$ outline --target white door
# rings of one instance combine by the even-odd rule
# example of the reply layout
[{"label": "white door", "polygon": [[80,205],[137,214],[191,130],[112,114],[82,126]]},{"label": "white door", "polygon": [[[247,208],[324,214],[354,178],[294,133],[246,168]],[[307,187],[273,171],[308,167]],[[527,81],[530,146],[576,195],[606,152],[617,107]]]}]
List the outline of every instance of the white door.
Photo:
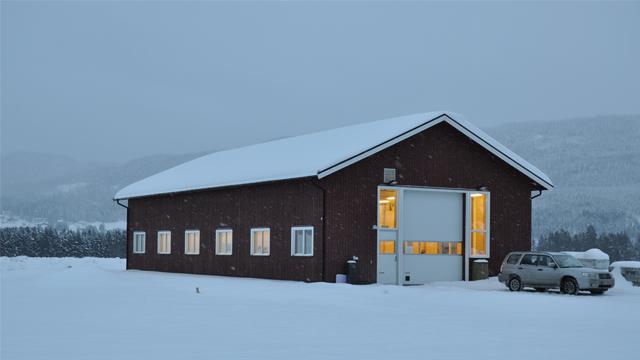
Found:
[{"label": "white door", "polygon": [[383,284],[398,284],[398,252],[399,248],[398,239],[398,205],[400,202],[401,189],[380,189],[378,193],[378,203],[377,250],[377,282]]},{"label": "white door", "polygon": [[377,265],[378,272],[377,277],[377,282],[383,284],[397,284],[397,270],[398,266],[397,243],[397,230],[378,230],[378,243],[377,249],[378,253],[377,260],[378,264]]},{"label": "white door", "polygon": [[405,284],[422,284],[433,281],[444,281],[463,280],[463,268],[462,245],[464,237],[464,227],[463,218],[464,210],[462,193],[445,191],[413,190],[405,189],[402,198],[402,216],[399,220],[402,252],[402,272],[401,281]]}]

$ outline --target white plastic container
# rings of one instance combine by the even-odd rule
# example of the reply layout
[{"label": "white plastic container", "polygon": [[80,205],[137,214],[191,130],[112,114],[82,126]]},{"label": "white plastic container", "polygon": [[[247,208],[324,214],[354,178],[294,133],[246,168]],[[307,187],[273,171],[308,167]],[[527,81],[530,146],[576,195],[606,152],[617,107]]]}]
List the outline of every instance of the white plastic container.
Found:
[{"label": "white plastic container", "polygon": [[336,274],[336,283],[347,283],[347,275],[345,274]]}]

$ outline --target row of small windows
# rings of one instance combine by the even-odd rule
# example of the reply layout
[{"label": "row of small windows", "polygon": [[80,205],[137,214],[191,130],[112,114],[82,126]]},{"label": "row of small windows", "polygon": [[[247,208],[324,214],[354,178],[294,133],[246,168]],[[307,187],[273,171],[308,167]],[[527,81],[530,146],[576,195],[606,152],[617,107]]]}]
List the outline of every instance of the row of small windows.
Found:
[{"label": "row of small windows", "polygon": [[[305,226],[291,227],[291,256],[313,256],[313,240],[314,234],[313,227]],[[250,254],[253,256],[270,256],[270,228],[252,228],[250,235]],[[233,231],[230,229],[218,229],[215,233],[215,255],[232,255],[233,251]],[[199,255],[200,251],[200,230],[187,230],[185,233],[185,249],[184,253],[187,255]],[[171,231],[158,231],[157,236],[157,254],[171,254]],[[136,231],[133,235],[133,253],[138,254],[145,254],[146,233]]]},{"label": "row of small windows", "polygon": [[[462,255],[462,242],[440,242],[418,241],[403,241],[403,253],[409,255]],[[379,244],[380,248],[380,254],[395,254],[396,250],[395,248],[396,244],[395,240],[380,240]]]}]

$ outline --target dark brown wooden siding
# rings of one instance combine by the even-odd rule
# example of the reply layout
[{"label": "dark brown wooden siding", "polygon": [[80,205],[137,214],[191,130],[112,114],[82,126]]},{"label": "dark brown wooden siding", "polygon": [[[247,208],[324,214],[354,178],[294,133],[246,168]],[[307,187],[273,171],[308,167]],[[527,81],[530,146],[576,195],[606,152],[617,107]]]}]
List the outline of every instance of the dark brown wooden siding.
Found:
[{"label": "dark brown wooden siding", "polygon": [[[294,180],[290,181],[151,197],[129,200],[128,245],[128,268],[133,269],[264,278],[315,281],[322,281],[322,191],[309,180]],[[291,226],[309,225],[314,227],[314,257],[291,257],[290,234]],[[250,256],[250,228],[270,227],[270,256]],[[233,252],[231,256],[215,255],[215,229],[233,229]],[[200,230],[200,255],[184,255],[184,230]],[[157,254],[157,231],[171,230],[171,255]],[[133,254],[133,231],[146,231],[146,254]]]},{"label": "dark brown wooden siding", "polygon": [[[345,262],[353,256],[359,256],[360,281],[366,283],[376,282],[376,232],[377,186],[382,183],[384,167],[397,168],[398,185],[408,185],[476,189],[484,185],[491,193],[491,247],[490,272],[496,275],[502,258],[510,251],[531,249],[531,191],[537,187],[531,180],[446,123],[442,123],[320,180],[310,178],[133,199],[129,201],[128,226],[128,268],[148,270],[311,281],[335,281],[335,274],[345,273]],[[290,227],[309,224],[315,228],[314,257],[291,257],[290,252]],[[271,255],[267,257],[249,256],[251,227],[271,227]],[[215,233],[216,228],[233,228],[233,256],[214,255]],[[184,230],[200,229],[200,255],[184,255]],[[156,242],[157,231],[170,230],[172,234],[172,250],[170,255],[157,255]],[[146,231],[146,254],[132,254],[133,231]],[[326,218],[323,233],[323,204]],[[323,250],[323,236],[326,235],[326,248]],[[320,187],[326,189],[325,199]]]},{"label": "dark brown wooden siding", "polygon": [[510,251],[531,249],[531,205],[530,194],[534,187],[530,179],[446,123],[441,123],[339,171],[321,180],[321,185],[327,189],[326,230],[326,247],[327,254],[325,279],[332,281],[337,273],[344,273],[344,262],[353,256],[358,256],[362,283],[376,282],[376,231],[372,228],[376,224],[377,186],[383,182],[383,168],[397,168],[398,185],[407,185],[475,189],[485,185],[491,193],[490,220],[491,243],[490,273],[496,275],[503,257]]}]

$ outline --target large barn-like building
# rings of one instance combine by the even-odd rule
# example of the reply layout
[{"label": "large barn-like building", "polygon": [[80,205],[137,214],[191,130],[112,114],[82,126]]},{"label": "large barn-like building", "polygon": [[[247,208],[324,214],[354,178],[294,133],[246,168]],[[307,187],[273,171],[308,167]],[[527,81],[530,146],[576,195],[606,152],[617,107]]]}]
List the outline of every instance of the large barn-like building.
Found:
[{"label": "large barn-like building", "polygon": [[551,180],[541,171],[456,114],[439,112],[400,117],[297,136],[206,155],[129,185],[115,194],[115,200],[127,207],[127,269],[294,280],[334,282],[339,274],[346,274],[346,261],[357,257],[358,283],[421,284],[432,280],[469,280],[470,262],[487,258],[491,274],[497,274],[502,258],[510,251],[531,249],[531,202],[541,191],[553,188]]}]

